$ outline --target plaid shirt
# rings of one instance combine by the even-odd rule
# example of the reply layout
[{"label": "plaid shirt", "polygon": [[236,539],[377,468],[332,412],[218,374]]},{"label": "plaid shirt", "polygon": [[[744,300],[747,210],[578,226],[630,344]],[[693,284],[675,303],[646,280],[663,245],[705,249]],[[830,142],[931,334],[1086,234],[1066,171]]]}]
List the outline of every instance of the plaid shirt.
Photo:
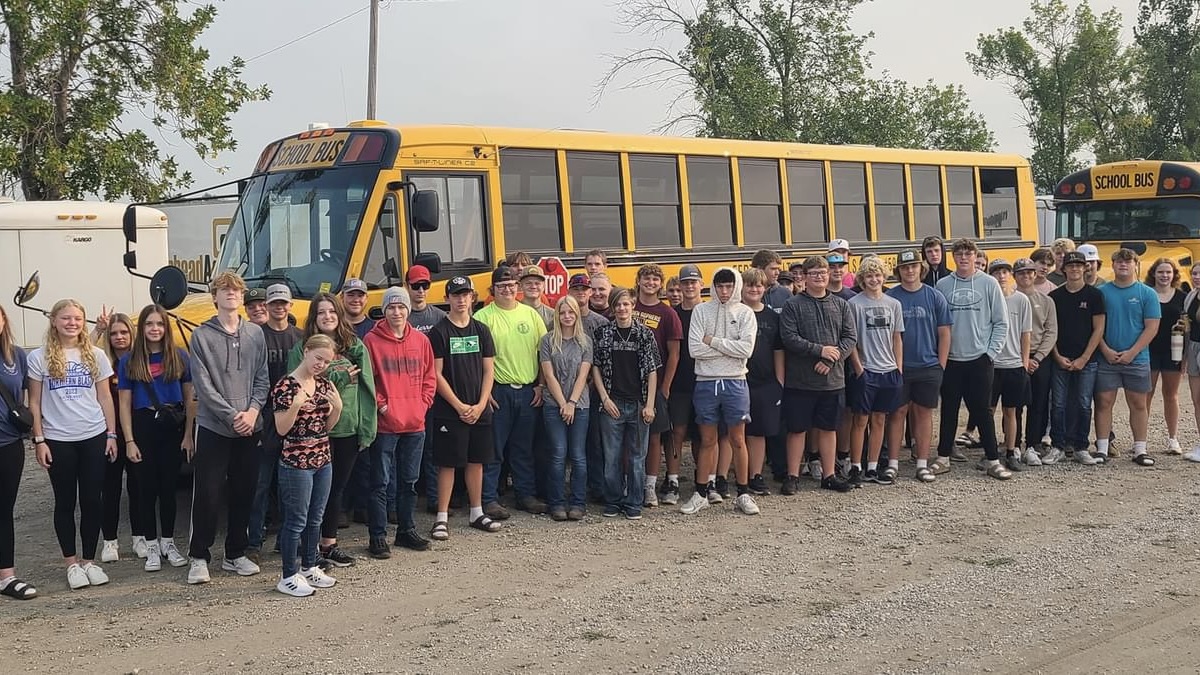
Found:
[{"label": "plaid shirt", "polygon": [[612,351],[617,350],[637,351],[638,356],[639,376],[642,383],[641,399],[640,403],[646,403],[648,396],[648,376],[662,366],[662,360],[652,330],[635,321],[631,326],[628,341],[619,338],[616,322],[611,322],[597,328],[594,336],[595,340],[593,349],[594,367],[599,370],[606,389],[611,391],[613,370]]}]

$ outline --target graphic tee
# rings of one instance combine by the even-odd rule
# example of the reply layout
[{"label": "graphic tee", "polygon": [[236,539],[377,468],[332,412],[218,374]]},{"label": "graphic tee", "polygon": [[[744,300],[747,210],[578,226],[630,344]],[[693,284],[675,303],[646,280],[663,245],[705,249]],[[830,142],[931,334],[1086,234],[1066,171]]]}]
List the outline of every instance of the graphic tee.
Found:
[{"label": "graphic tee", "polygon": [[[71,442],[86,440],[104,433],[107,428],[105,417],[96,395],[96,382],[81,358],[81,351],[77,348],[63,349],[66,362],[64,378],[51,378],[44,348],[38,348],[28,355],[28,376],[31,381],[42,382],[41,411],[43,433],[46,438],[58,441]],[[102,350],[93,346],[92,351],[98,370],[99,379],[103,381],[113,376],[113,370],[108,358]]]},{"label": "graphic tee", "polygon": [[147,389],[152,385],[160,403],[164,406],[183,403],[182,384],[192,382],[188,355],[180,349],[180,355],[185,365],[183,376],[178,380],[168,381],[164,379],[163,357],[162,352],[149,354],[149,371],[153,381],[149,383],[134,380],[129,377],[128,370],[131,354],[121,357],[117,366],[118,389],[131,391],[131,410],[152,409],[154,405]]},{"label": "graphic tee", "polygon": [[[465,327],[459,328],[447,316],[432,328],[428,336],[435,359],[442,359],[442,374],[459,400],[469,405],[475,405],[480,399],[483,377],[483,358],[495,358],[496,350],[492,335],[487,326],[472,318]],[[435,418],[458,420],[460,415],[451,404],[439,394],[435,397],[430,414]],[[491,423],[492,411],[486,406],[477,423],[484,426]]]},{"label": "graphic tee", "polygon": [[895,358],[893,338],[895,333],[905,332],[903,310],[898,300],[886,295],[874,299],[864,293],[856,295],[850,299],[849,304],[854,313],[858,332],[857,348],[864,370],[876,373],[887,373],[897,370],[899,366]]}]

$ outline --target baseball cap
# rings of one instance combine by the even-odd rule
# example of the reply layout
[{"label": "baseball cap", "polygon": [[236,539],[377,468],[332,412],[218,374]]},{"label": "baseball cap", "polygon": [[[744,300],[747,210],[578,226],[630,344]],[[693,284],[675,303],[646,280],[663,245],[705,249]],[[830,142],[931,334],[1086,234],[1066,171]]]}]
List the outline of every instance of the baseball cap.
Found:
[{"label": "baseball cap", "polygon": [[1086,255],[1079,251],[1069,251],[1064,253],[1062,262],[1062,266],[1064,267],[1071,264],[1078,264],[1085,265],[1087,261]]},{"label": "baseball cap", "polygon": [[919,264],[923,262],[922,255],[920,252],[914,249],[905,249],[898,254],[897,261],[897,266],[912,264]]},{"label": "baseball cap", "polygon": [[590,277],[584,273],[579,273],[570,277],[568,288],[585,287],[590,288]]},{"label": "baseball cap", "polygon": [[843,264],[843,265],[847,263],[846,257],[844,255],[837,253],[832,253],[828,255],[827,254],[826,259],[827,263],[832,264]]},{"label": "baseball cap", "polygon": [[519,279],[516,270],[510,266],[502,264],[495,269],[492,274],[492,284],[510,281],[518,281]]},{"label": "baseball cap", "polygon": [[382,305],[385,309],[389,306],[396,303],[403,304],[411,310],[411,300],[406,290],[400,287],[393,286],[388,288],[384,293]]},{"label": "baseball cap", "polygon": [[429,269],[422,265],[414,265],[408,269],[406,276],[406,283],[410,284],[423,281],[427,282],[431,280],[431,275]]},{"label": "baseball cap", "polygon": [[360,279],[352,278],[346,280],[342,287],[341,291],[342,295],[352,291],[367,293],[367,284]]},{"label": "baseball cap", "polygon": [[1101,259],[1098,249],[1095,245],[1089,244],[1081,244],[1076,250],[1077,252],[1082,254],[1086,261],[1100,261]]},{"label": "baseball cap", "polygon": [[781,271],[778,276],[777,279],[778,282],[794,283],[794,279],[790,271]]},{"label": "baseball cap", "polygon": [[1038,264],[1031,259],[1026,257],[1017,259],[1014,263],[1013,269],[1014,273],[1025,271],[1038,271]]},{"label": "baseball cap", "polygon": [[266,302],[283,301],[289,302],[294,299],[288,286],[284,284],[274,284],[266,288]]},{"label": "baseball cap", "polygon": [[851,246],[847,240],[838,238],[830,241],[828,246],[827,251],[832,251],[842,249],[849,251]]},{"label": "baseball cap", "polygon": [[988,268],[989,275],[999,269],[1006,269],[1011,273],[1013,270],[1013,266],[1006,260],[1002,258],[998,258],[991,262]]},{"label": "baseball cap", "polygon": [[520,275],[520,280],[531,277],[536,277],[544,280],[546,278],[543,270],[538,265],[530,265],[523,268]]},{"label": "baseball cap", "polygon": [[473,285],[470,278],[462,276],[455,276],[448,281],[446,287],[446,295],[453,295],[474,290]]},{"label": "baseball cap", "polygon": [[687,280],[702,280],[703,278],[699,267],[693,264],[685,264],[680,268],[680,272],[678,277],[680,281]]},{"label": "baseball cap", "polygon": [[249,288],[245,291],[243,300],[245,305],[253,302],[266,302],[268,295],[266,289],[259,287],[255,288]]}]

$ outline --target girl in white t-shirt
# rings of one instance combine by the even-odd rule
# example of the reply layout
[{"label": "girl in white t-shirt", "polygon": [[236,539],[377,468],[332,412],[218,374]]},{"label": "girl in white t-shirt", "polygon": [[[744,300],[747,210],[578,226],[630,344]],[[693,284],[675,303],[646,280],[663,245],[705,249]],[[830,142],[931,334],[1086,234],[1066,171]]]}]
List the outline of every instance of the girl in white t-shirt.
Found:
[{"label": "girl in white t-shirt", "polygon": [[[108,577],[94,561],[101,527],[101,495],[106,463],[114,460],[117,452],[115,415],[112,395],[107,381],[113,373],[108,357],[88,339],[84,307],[77,300],[63,299],[53,306],[43,347],[34,350],[28,357],[29,396],[37,461],[49,474],[55,498],[54,526],[67,568],[68,585],[73,589],[108,583]],[[79,503],[79,529],[82,542],[82,555],[77,555],[75,514],[77,495]]]}]

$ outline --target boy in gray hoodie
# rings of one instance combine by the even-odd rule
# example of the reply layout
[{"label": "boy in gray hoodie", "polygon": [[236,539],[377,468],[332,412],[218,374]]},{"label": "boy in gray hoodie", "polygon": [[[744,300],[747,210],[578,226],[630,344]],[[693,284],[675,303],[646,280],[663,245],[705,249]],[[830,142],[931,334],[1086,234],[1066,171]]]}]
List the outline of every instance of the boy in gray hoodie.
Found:
[{"label": "boy in gray hoodie", "polygon": [[749,492],[748,457],[745,436],[745,424],[749,420],[750,398],[746,381],[747,361],[753,352],[757,331],[757,320],[752,310],[741,303],[741,277],[731,267],[720,267],[713,276],[712,299],[695,307],[689,327],[688,350],[694,361],[695,383],[692,400],[696,420],[700,433],[700,445],[696,455],[696,493],[680,508],[683,513],[694,513],[709,505],[708,492],[717,488],[705,479],[717,469],[718,424],[725,425],[732,450],[738,494],[735,507],[747,515],[754,515],[760,512]]},{"label": "boy in gray hoodie", "polygon": [[228,484],[228,520],[222,569],[244,576],[258,574],[260,568],[245,556],[248,543],[248,521],[257,481],[262,423],[260,412],[267,400],[269,385],[266,342],[261,328],[243,319],[238,313],[243,301],[244,281],[233,272],[223,272],[212,281],[211,289],[218,313],[195,330],[191,336],[192,370],[197,407],[192,522],[188,584],[208,583],[209,548],[214,543],[222,489]]}]

